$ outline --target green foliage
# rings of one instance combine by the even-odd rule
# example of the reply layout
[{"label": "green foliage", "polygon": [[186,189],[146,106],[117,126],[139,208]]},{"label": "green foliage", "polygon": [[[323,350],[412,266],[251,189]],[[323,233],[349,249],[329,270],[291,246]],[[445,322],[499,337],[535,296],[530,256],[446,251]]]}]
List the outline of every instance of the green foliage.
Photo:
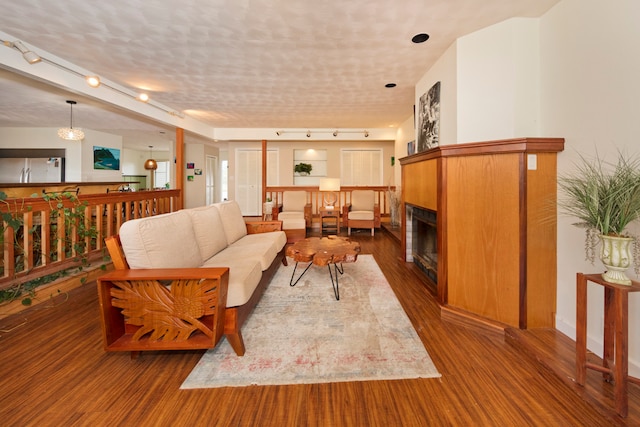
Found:
[{"label": "green foliage", "polygon": [[607,163],[597,156],[591,160],[581,156],[581,162],[577,164],[575,172],[559,177],[559,187],[561,192],[558,204],[560,208],[564,213],[577,218],[582,221],[574,225],[597,230],[602,234],[622,236],[626,234],[626,226],[640,217],[640,158],[636,157],[626,158],[622,153],[618,153],[618,160],[616,164]]},{"label": "green foliage", "polygon": [[[48,202],[51,208],[50,217],[50,239],[52,248],[49,254],[42,254],[41,235],[42,229],[40,225],[35,225],[25,231],[22,212],[31,210],[30,206],[25,208],[23,199],[8,199],[6,194],[0,191],[0,201],[8,207],[7,212],[2,212],[2,221],[0,225],[0,244],[4,242],[5,224],[13,230],[13,234],[16,271],[24,271],[25,250],[22,246],[21,232],[32,235],[33,247],[36,259],[40,260],[43,255],[53,262],[57,260],[58,254],[56,250],[57,243],[62,240],[66,259],[78,254],[76,258],[80,263],[80,267],[70,268],[28,281],[0,291],[0,302],[12,301],[21,298],[24,305],[30,305],[37,287],[69,274],[70,270],[77,269],[76,272],[80,272],[89,264],[85,254],[88,239],[92,248],[98,237],[97,229],[92,225],[88,226],[85,220],[87,203],[81,202],[75,194],[70,192],[56,193],[49,193],[42,196],[44,200]],[[58,231],[60,226],[64,227],[64,238]],[[64,207],[67,201],[71,202],[71,207]],[[58,222],[59,218],[63,217],[64,221]],[[39,196],[35,193],[32,197]]]},{"label": "green foliage", "polygon": [[312,166],[311,164],[303,163],[299,163],[294,166],[294,172],[298,173],[309,174],[312,170]]}]

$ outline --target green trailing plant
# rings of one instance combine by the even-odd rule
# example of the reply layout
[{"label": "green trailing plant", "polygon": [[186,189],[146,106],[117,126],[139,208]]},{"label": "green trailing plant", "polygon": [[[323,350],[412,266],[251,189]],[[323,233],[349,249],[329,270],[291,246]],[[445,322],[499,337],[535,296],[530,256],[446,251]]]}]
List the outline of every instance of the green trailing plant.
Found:
[{"label": "green trailing plant", "polygon": [[[75,255],[78,266],[64,269],[47,275],[23,282],[6,289],[0,290],[0,303],[13,301],[22,298],[23,305],[30,305],[35,293],[36,288],[62,277],[81,272],[89,263],[85,253],[88,238],[90,245],[94,246],[98,235],[96,227],[92,225],[88,226],[85,220],[88,203],[80,201],[74,193],[65,192],[44,194],[43,199],[48,202],[51,208],[50,215],[50,231],[51,247],[55,248],[61,238],[66,258],[70,258]],[[15,255],[15,265],[16,271],[24,271],[25,249],[20,238],[21,233],[29,233],[32,237],[34,254],[37,253],[36,259],[40,260],[42,255],[42,228],[38,225],[34,225],[28,230],[24,228],[23,212],[29,211],[30,207],[25,208],[25,199],[8,199],[4,192],[0,192],[0,202],[5,204],[6,210],[2,212],[2,222],[0,226],[0,244],[4,244],[5,230],[5,224],[13,230],[13,243]],[[50,253],[43,255],[53,262],[57,260],[59,254],[53,248]],[[60,216],[65,220],[61,222],[64,229],[63,238],[58,231]],[[65,201],[71,201],[72,207],[65,207]],[[31,197],[37,197],[36,193]]]},{"label": "green trailing plant", "polygon": [[310,174],[313,168],[311,164],[305,163],[299,163],[294,166],[294,172],[302,174]]},{"label": "green trailing plant", "polygon": [[577,218],[579,222],[572,224],[586,229],[587,238],[586,243],[587,259],[593,262],[594,256],[594,249],[600,234],[620,237],[630,237],[634,238],[635,264],[638,269],[638,250],[637,239],[628,232],[627,226],[640,218],[640,158],[636,156],[628,157],[619,151],[617,162],[613,163],[606,162],[597,155],[592,160],[580,155],[580,161],[575,164],[575,170],[559,177],[558,183],[560,191],[558,206],[564,214]]}]

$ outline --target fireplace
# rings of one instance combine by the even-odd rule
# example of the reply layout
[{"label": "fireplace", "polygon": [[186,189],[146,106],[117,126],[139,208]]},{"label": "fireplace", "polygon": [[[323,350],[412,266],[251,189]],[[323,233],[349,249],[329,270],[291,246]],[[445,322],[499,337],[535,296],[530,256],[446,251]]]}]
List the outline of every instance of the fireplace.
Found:
[{"label": "fireplace", "polygon": [[425,274],[425,275],[437,285],[438,250],[437,241],[437,212],[435,211],[414,206],[407,206],[407,243],[411,242],[411,245],[407,244],[407,255],[408,261],[413,261]]}]

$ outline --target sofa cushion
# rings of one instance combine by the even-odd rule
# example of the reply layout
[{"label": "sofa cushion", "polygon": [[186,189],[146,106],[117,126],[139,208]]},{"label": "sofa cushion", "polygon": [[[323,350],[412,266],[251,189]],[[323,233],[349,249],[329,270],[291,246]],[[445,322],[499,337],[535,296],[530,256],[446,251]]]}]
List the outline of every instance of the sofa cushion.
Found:
[{"label": "sofa cushion", "polygon": [[350,211],[348,214],[348,219],[353,220],[374,220],[374,212],[372,211]]},{"label": "sofa cushion", "polygon": [[195,234],[196,242],[200,251],[201,257],[206,260],[227,247],[227,239],[219,211],[215,206],[207,206],[198,208],[188,209],[186,211],[191,217],[193,229]]},{"label": "sofa cushion", "polygon": [[225,250],[205,262],[202,267],[229,267],[229,281],[226,307],[234,307],[242,305],[248,302],[259,283],[262,276],[262,272],[260,264],[257,260],[251,260],[235,257],[235,259],[231,259],[219,257],[219,255],[225,254],[229,249]]},{"label": "sofa cushion", "polygon": [[119,231],[120,238],[127,261],[131,269],[160,268],[192,268],[199,267],[203,261],[198,247],[193,229],[190,215],[182,210],[172,213],[131,220],[123,223]]},{"label": "sofa cushion", "polygon": [[303,189],[298,191],[284,191],[283,194],[282,212],[304,212],[305,205],[307,204],[307,193]]},{"label": "sofa cushion", "polygon": [[353,190],[351,196],[351,210],[356,211],[373,211],[375,202],[375,194],[373,190]]},{"label": "sofa cushion", "polygon": [[220,216],[225,234],[227,239],[227,244],[231,244],[247,234],[246,224],[242,215],[239,204],[235,201],[229,201],[227,202],[217,203],[213,205],[219,210]]},{"label": "sofa cushion", "polygon": [[220,252],[213,257],[218,261],[223,262],[232,263],[239,259],[249,262],[259,262],[262,271],[267,270],[277,255],[277,253],[273,247],[267,242],[250,247],[246,246],[238,246],[234,245],[228,246],[225,250]]},{"label": "sofa cushion", "polygon": [[265,242],[272,246],[276,253],[281,251],[287,243],[285,231],[273,231],[275,232],[270,232],[251,234],[247,235],[235,242],[232,246],[248,246],[259,245]]}]

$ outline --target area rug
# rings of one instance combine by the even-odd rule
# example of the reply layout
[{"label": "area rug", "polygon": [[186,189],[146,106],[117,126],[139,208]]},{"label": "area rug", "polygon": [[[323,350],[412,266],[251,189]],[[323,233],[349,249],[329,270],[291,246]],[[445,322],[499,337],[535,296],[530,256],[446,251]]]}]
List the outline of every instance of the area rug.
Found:
[{"label": "area rug", "polygon": [[[224,337],[217,347],[206,352],[182,385],[182,389],[259,385],[309,384],[317,383],[440,377],[426,350],[372,255],[360,255],[355,263],[343,264],[344,274],[339,277],[340,301],[335,299],[327,267],[312,266],[294,288],[289,285],[295,263],[290,260],[288,267],[281,266],[252,314],[242,328],[246,351],[244,357],[238,357]],[[301,263],[296,273],[300,272]]]}]

